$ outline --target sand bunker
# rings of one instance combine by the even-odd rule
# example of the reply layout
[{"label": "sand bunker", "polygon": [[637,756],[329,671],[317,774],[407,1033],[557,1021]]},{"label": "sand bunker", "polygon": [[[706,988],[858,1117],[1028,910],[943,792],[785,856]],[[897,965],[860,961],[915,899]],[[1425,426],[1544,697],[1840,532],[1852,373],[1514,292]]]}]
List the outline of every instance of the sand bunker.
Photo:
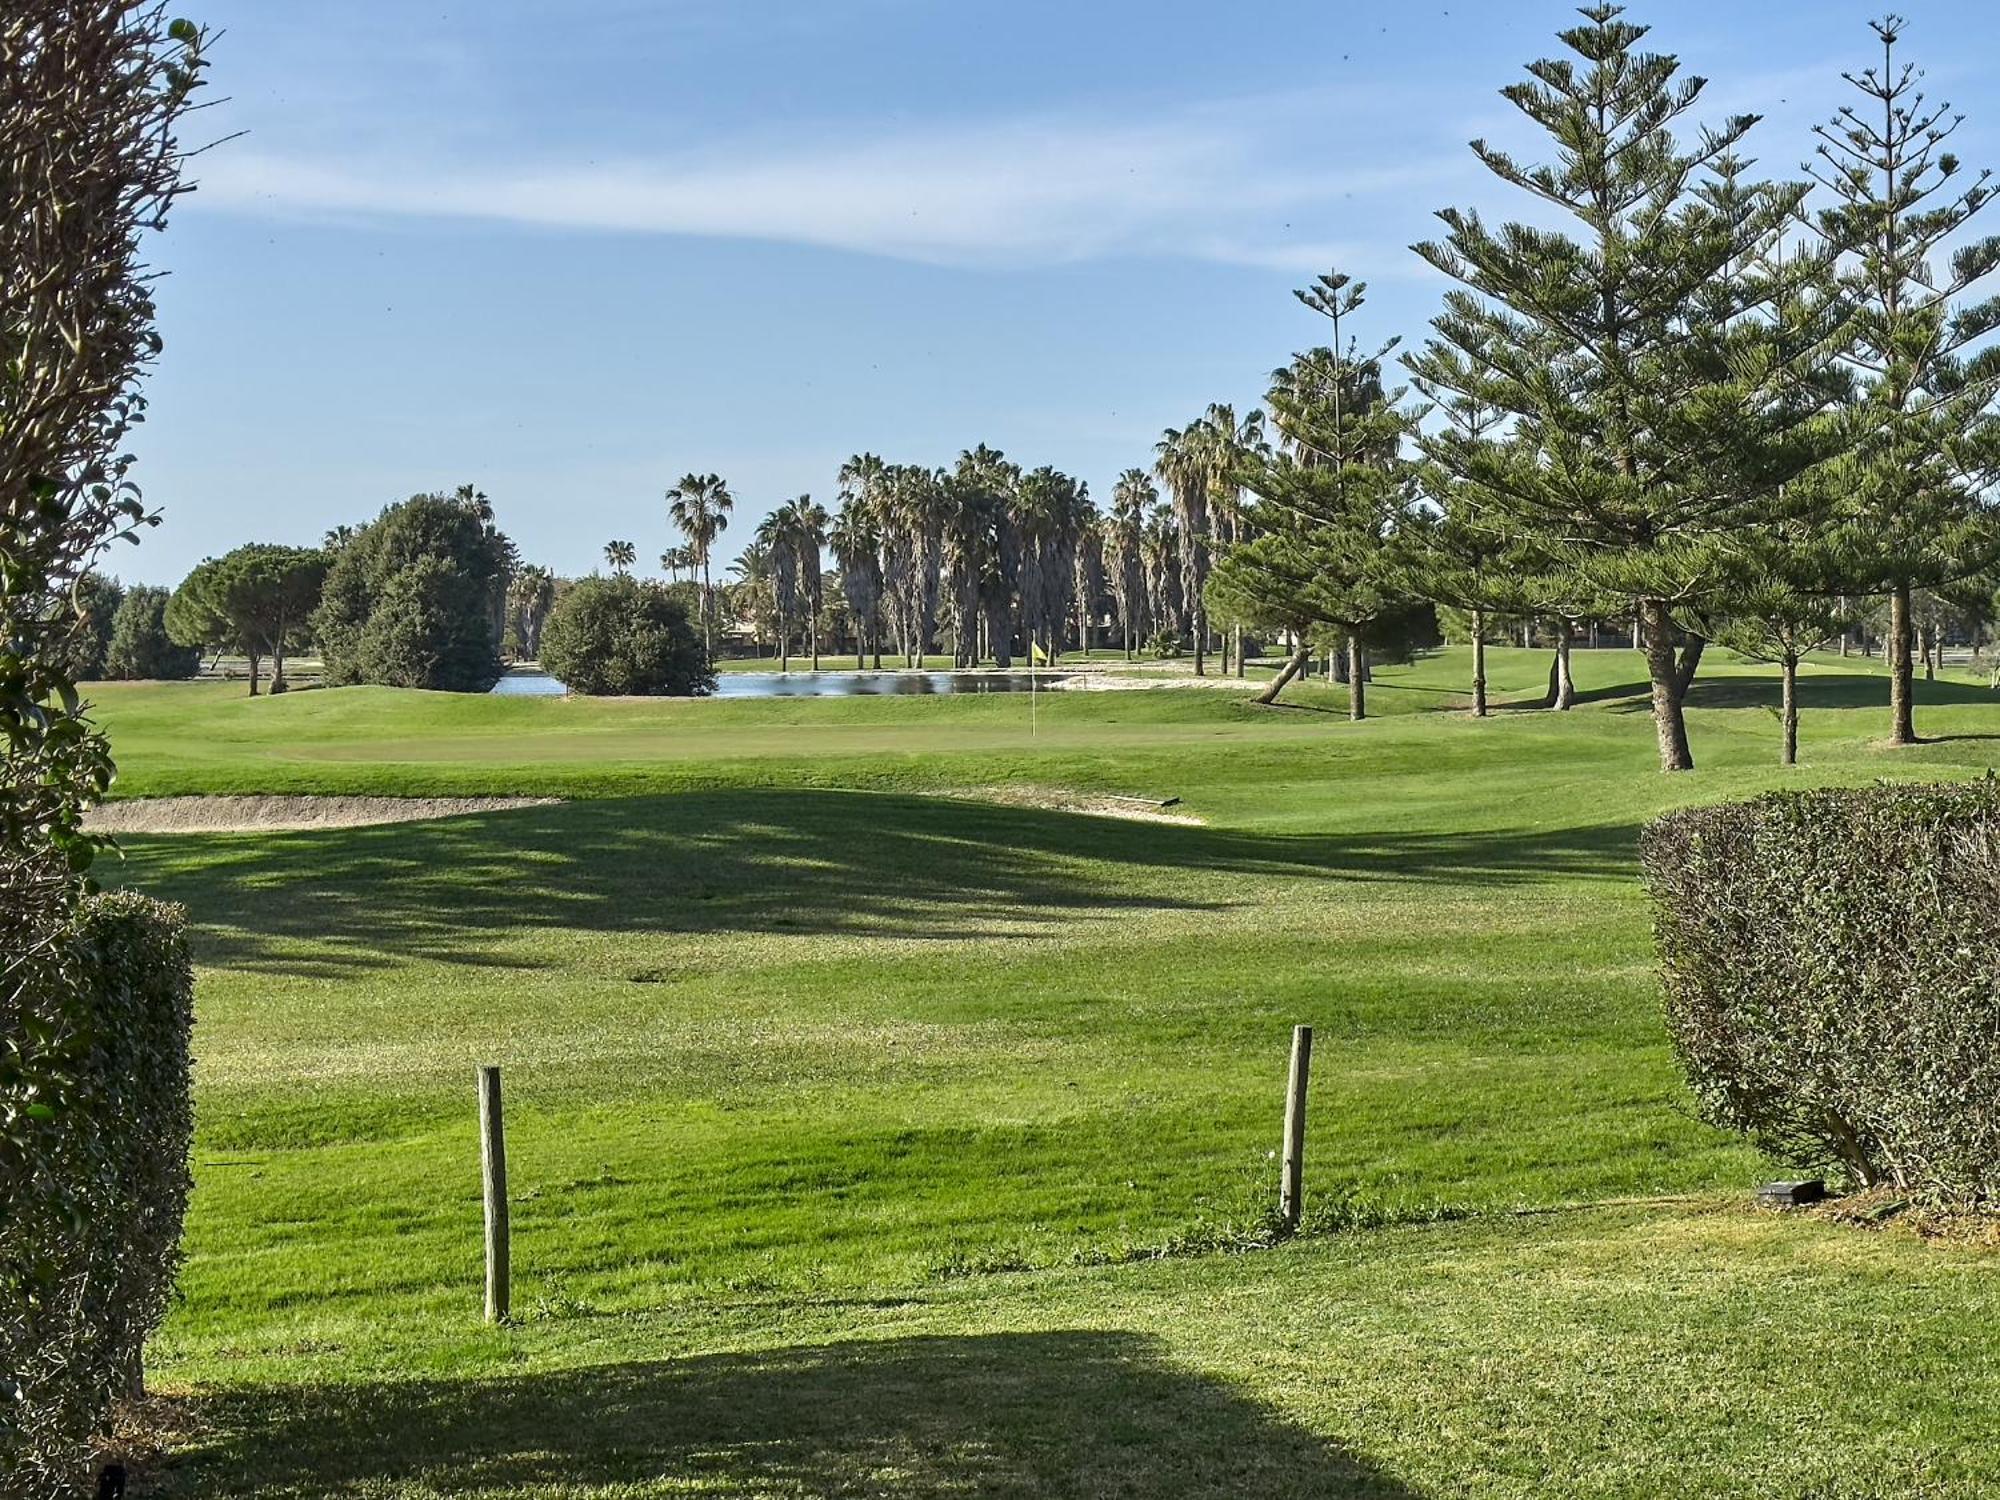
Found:
[{"label": "sand bunker", "polygon": [[300,830],[357,827],[435,819],[477,813],[553,805],[561,799],[516,797],[430,797],[233,795],[227,796],[188,796],[119,800],[89,810],[84,821],[89,832],[134,834]]},{"label": "sand bunker", "polygon": [[989,786],[953,789],[937,794],[947,797],[1102,817],[1187,826],[1204,826],[1206,821],[1175,806],[1171,808],[1151,799],[1118,797],[1033,786]]},{"label": "sand bunker", "polygon": [[1053,680],[1046,685],[1057,690],[1098,692],[1115,691],[1138,691],[1189,688],[1258,692],[1266,685],[1263,681],[1225,677],[1198,677],[1188,673],[1148,675],[1121,675],[1110,672],[1089,671],[1076,673]]}]

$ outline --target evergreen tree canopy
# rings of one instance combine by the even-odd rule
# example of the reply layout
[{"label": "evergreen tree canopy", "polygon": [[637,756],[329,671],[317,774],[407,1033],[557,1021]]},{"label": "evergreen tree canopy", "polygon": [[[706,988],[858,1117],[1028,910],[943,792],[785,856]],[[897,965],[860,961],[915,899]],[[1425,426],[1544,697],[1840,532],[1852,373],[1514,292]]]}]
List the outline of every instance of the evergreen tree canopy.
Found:
[{"label": "evergreen tree canopy", "polygon": [[327,575],[328,561],[323,551],[266,544],[250,544],[198,565],[185,579],[167,606],[163,620],[174,642],[186,647],[206,647],[243,653],[251,662],[250,692],[256,695],[260,662],[267,656],[273,660],[271,692],[285,692],[284,658],[287,651],[310,640],[310,624]]},{"label": "evergreen tree canopy", "polygon": [[512,566],[512,546],[474,506],[455,496],[429,494],[392,506],[353,536],[334,559],[315,624],[329,686],[365,682],[453,691],[487,692],[501,674],[500,639]]},{"label": "evergreen tree canopy", "polygon": [[1402,448],[1412,420],[1401,404],[1404,391],[1383,386],[1383,361],[1396,346],[1393,340],[1365,355],[1351,338],[1342,346],[1341,322],[1363,305],[1365,286],[1331,273],[1300,297],[1333,321],[1336,344],[1303,353],[1274,375],[1267,399],[1282,441],[1275,451],[1247,450],[1241,478],[1251,497],[1244,509],[1254,537],[1226,551],[1209,578],[1208,595],[1220,612],[1253,628],[1286,630],[1304,640],[1324,626],[1348,642],[1351,714],[1366,716],[1361,653],[1376,623],[1404,614],[1412,602],[1401,586],[1395,551],[1413,496]]},{"label": "evergreen tree canopy", "polygon": [[1966,180],[1960,161],[1946,144],[1962,121],[1946,105],[1927,102],[1913,67],[1895,62],[1903,21],[1892,16],[1872,24],[1881,46],[1881,63],[1846,77],[1864,98],[1817,128],[1816,158],[1806,168],[1834,201],[1818,217],[1825,244],[1838,255],[1842,290],[1855,307],[1847,362],[1858,376],[1860,411],[1872,434],[1844,483],[1858,535],[1871,554],[1875,589],[1889,593],[1892,741],[1913,742],[1911,592],[1964,581],[2000,559],[2000,528],[1983,498],[2000,467],[1994,405],[2000,374],[2000,297],[1974,295],[2000,266],[2000,238],[1964,239],[1968,223],[1992,201],[1990,170]]},{"label": "evergreen tree canopy", "polygon": [[199,664],[199,648],[175,643],[166,626],[165,617],[171,595],[165,588],[140,585],[126,591],[114,618],[104,668],[106,678],[116,680],[178,680],[193,676]]},{"label": "evergreen tree canopy", "polygon": [[1529,164],[1481,140],[1472,149],[1493,173],[1566,229],[1518,221],[1491,227],[1473,210],[1443,210],[1446,237],[1415,250],[1455,282],[1427,347],[1409,361],[1420,391],[1436,403],[1496,414],[1499,424],[1478,431],[1450,422],[1426,429],[1424,451],[1472,525],[1541,556],[1548,597],[1639,600],[1663,769],[1692,766],[1680,707],[1693,662],[1674,657],[1673,614],[1699,606],[1727,587],[1729,541],[1782,513],[1784,486],[1843,449],[1849,434],[1831,410],[1843,387],[1835,366],[1844,325],[1839,300],[1814,293],[1830,277],[1830,255],[1782,256],[1781,236],[1801,211],[1808,186],[1751,182],[1737,149],[1757,121],[1748,114],[1678,137],[1673,127],[1698,104],[1704,80],[1680,77],[1676,58],[1641,50],[1646,28],[1621,19],[1622,7],[1598,3],[1560,37],[1573,56],[1540,60],[1502,94],[1554,142],[1550,164]]}]

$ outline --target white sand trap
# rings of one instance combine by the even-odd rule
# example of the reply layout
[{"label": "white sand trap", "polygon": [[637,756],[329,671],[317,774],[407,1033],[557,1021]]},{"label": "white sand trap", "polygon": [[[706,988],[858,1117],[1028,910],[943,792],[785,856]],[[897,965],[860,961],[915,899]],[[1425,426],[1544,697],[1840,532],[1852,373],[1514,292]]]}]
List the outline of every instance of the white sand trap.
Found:
[{"label": "white sand trap", "polygon": [[1056,690],[1094,692],[1137,691],[1189,688],[1246,692],[1260,692],[1267,684],[1262,681],[1229,677],[1197,677],[1191,674],[1127,675],[1094,671],[1077,673],[1050,681],[1046,686]]},{"label": "white sand trap", "polygon": [[87,811],[84,824],[90,832],[121,834],[272,831],[348,828],[435,819],[477,813],[554,805],[561,799],[518,797],[428,797],[227,795],[150,798],[114,801]]},{"label": "white sand trap", "polygon": [[1205,820],[1176,808],[1165,808],[1150,799],[1115,797],[1042,787],[1004,785],[950,789],[935,795],[961,799],[1103,817],[1184,826],[1205,826]]}]

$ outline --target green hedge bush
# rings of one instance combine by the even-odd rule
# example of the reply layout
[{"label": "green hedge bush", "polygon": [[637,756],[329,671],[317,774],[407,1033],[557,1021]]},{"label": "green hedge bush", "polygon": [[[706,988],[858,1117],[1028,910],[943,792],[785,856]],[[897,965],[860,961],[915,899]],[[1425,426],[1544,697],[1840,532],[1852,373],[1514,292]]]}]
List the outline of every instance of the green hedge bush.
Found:
[{"label": "green hedge bush", "polygon": [[1929,1201],[1965,1205],[2000,1195],[2000,781],[1942,785],[1889,785],[1768,795],[1749,802],[1680,810],[1649,825],[1642,842],[1673,1042],[1706,1119],[1743,1133],[1782,1163],[1837,1171],[1851,1186],[1890,1183]]},{"label": "green hedge bush", "polygon": [[85,900],[66,939],[65,975],[82,1000],[83,1032],[68,1040],[68,1081],[61,1113],[45,1125],[37,1177],[0,1220],[0,1275],[12,1281],[0,1343],[0,1465],[15,1485],[5,1494],[56,1495],[74,1492],[83,1480],[90,1445],[113,1401],[135,1389],[144,1345],[166,1312],[179,1264],[181,1231],[190,1186],[192,975],[181,910],[121,891]]},{"label": "green hedge bush", "polygon": [[685,602],[668,586],[619,575],[580,579],[555,602],[542,632],[540,664],[572,693],[587,695],[691,695],[712,693],[717,679]]}]

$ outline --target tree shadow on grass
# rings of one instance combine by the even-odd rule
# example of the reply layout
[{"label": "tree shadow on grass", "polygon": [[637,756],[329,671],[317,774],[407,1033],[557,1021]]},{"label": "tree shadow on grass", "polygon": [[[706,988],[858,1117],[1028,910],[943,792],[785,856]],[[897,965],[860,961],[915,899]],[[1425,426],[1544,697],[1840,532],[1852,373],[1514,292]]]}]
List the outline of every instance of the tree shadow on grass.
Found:
[{"label": "tree shadow on grass", "polygon": [[670,934],[738,932],[963,940],[1162,910],[1201,912],[1256,898],[1260,881],[1404,881],[1500,885],[1566,875],[1628,874],[1637,832],[1631,826],[1457,834],[1279,835],[1130,821],[948,798],[801,789],[752,789],[572,803],[398,825],[294,833],[128,838],[123,866],[106,860],[102,873],[188,907],[195,923],[197,958],[204,963],[327,975],[412,957],[513,967],[539,967],[534,957],[492,952],[492,937],[551,930]]},{"label": "tree shadow on grass", "polygon": [[845,1343],[481,1380],[304,1386],[206,1397],[196,1411],[206,1434],[166,1483],[169,1496],[322,1498],[350,1494],[607,1497],[687,1493],[940,1500],[979,1497],[1234,1500],[1239,1496],[1414,1500],[1418,1493],[1365,1460],[1283,1420],[1225,1382],[1170,1365],[1157,1338],[1128,1332],[1068,1331]]},{"label": "tree shadow on grass", "polygon": [[[1798,699],[1802,712],[1837,710],[1888,710],[1890,685],[1886,675],[1862,673],[1812,672],[1799,676]],[[1762,708],[1776,712],[1782,706],[1782,685],[1778,675],[1760,675],[1698,677],[1690,687],[1684,705],[1695,710]],[[2000,695],[1982,685],[1946,680],[1925,681],[1920,678],[1914,683],[1914,701],[1919,706],[1983,705],[2000,708]],[[1579,691],[1577,702],[1614,702],[1613,712],[1650,713],[1650,683],[1643,680]]]}]

